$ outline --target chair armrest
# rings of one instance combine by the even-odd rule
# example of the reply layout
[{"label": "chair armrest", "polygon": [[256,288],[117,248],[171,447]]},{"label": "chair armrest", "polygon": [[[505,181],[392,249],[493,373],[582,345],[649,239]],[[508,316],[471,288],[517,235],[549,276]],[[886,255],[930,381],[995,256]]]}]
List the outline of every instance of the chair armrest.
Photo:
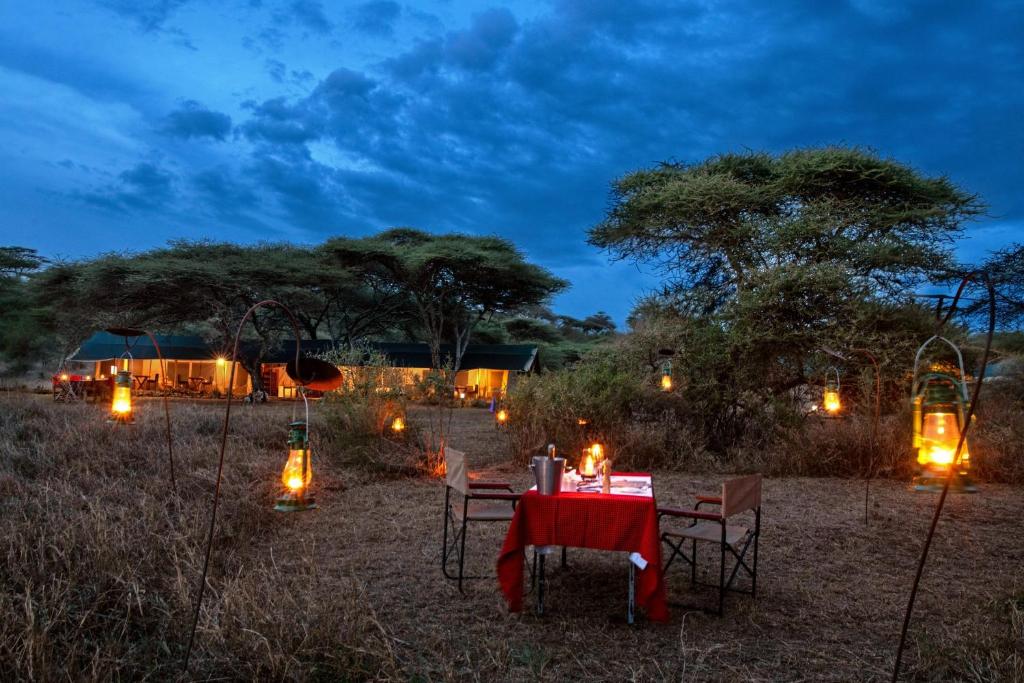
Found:
[{"label": "chair armrest", "polygon": [[720,496],[696,495],[697,502],[694,506],[694,510],[699,509],[702,504],[721,505],[722,501]]},{"label": "chair armrest", "polygon": [[506,490],[510,492],[514,492],[512,486],[506,482],[477,482],[469,481],[469,489],[494,490]]},{"label": "chair armrest", "polygon": [[470,493],[467,497],[473,500],[499,500],[518,501],[522,495],[517,493]]},{"label": "chair armrest", "polygon": [[696,510],[692,510],[679,508],[658,508],[659,519],[662,516],[680,517],[692,519],[699,519],[715,521],[720,521],[723,519],[721,515],[716,513],[702,512]]}]

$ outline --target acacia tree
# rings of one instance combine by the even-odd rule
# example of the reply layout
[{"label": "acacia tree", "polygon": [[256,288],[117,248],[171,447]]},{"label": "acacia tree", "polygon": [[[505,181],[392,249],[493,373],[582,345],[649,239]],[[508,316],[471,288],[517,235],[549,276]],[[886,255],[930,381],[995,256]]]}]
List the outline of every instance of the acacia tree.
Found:
[{"label": "acacia tree", "polygon": [[[338,265],[347,268],[360,268],[366,277],[406,293],[413,303],[430,347],[434,369],[441,369],[447,363],[457,372],[477,324],[493,315],[510,313],[525,306],[542,304],[568,284],[541,267],[529,263],[512,243],[496,237],[455,234],[435,235],[408,228],[395,228],[367,238],[335,238],[325,243],[323,250],[334,257]],[[450,341],[453,349],[448,359],[444,357],[441,346]]]},{"label": "acacia tree", "polygon": [[[322,247],[342,268],[361,268],[365,276],[387,284],[389,289],[405,292],[412,301],[429,346],[439,397],[439,407],[430,424],[431,442],[427,449],[428,464],[437,465],[446,440],[454,378],[477,325],[492,315],[510,313],[522,307],[542,304],[568,284],[541,267],[528,263],[516,247],[505,239],[457,234],[436,235],[409,228],[395,228],[368,238],[334,238]],[[444,343],[451,343],[452,353],[443,353]]]},{"label": "acacia tree", "polygon": [[25,363],[39,347],[41,327],[38,310],[32,306],[27,295],[28,281],[30,275],[47,262],[33,249],[15,246],[0,247],[0,355],[17,363]]},{"label": "acacia tree", "polygon": [[901,340],[918,333],[921,316],[904,308],[905,295],[924,280],[939,278],[957,268],[950,249],[964,222],[984,210],[976,197],[955,187],[947,178],[925,176],[907,166],[860,149],[829,148],[796,150],[776,156],[760,153],[720,155],[694,164],[667,164],[628,174],[613,183],[613,202],[605,219],[589,231],[589,241],[619,258],[657,263],[666,277],[663,293],[646,302],[634,319],[650,319],[658,308],[671,309],[677,317],[692,321],[717,340],[713,347],[718,362],[707,358],[707,346],[679,349],[702,361],[686,365],[721,392],[720,410],[743,413],[743,395],[778,395],[808,381],[807,373],[818,348],[859,346],[904,351]]}]

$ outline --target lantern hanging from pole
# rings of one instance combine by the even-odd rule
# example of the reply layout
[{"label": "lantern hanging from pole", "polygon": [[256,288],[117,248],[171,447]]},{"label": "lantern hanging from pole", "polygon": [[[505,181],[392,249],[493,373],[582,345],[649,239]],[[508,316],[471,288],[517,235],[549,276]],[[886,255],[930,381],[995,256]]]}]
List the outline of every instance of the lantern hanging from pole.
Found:
[{"label": "lantern hanging from pole", "polygon": [[[973,492],[977,490],[969,476],[970,455],[967,440],[964,439],[958,455],[957,450],[965,424],[966,410],[968,399],[962,355],[957,347],[943,337],[932,337],[919,349],[915,363],[912,391],[913,447],[916,452],[918,472],[914,479],[915,490],[940,491],[952,467],[954,476],[952,487],[960,492]],[[947,372],[932,371],[919,375],[918,370],[922,353],[930,342],[937,338],[954,348],[958,360],[959,378]]]},{"label": "lantern hanging from pole", "polygon": [[842,406],[840,396],[840,377],[838,369],[833,367],[829,370],[834,373],[834,378],[828,377],[823,391],[822,406],[827,416],[831,417],[835,417],[839,416]]},{"label": "lantern hanging from pole", "polygon": [[307,426],[307,421],[300,420],[289,423],[289,434],[288,439],[289,455],[280,479],[286,490],[275,504],[275,510],[285,512],[301,511],[317,507],[313,497],[308,495],[308,488],[312,478],[312,473]]},{"label": "lantern hanging from pole", "polygon": [[671,392],[673,389],[672,368],[672,364],[670,360],[666,359],[662,366],[662,374],[660,382],[660,387],[663,392]]}]

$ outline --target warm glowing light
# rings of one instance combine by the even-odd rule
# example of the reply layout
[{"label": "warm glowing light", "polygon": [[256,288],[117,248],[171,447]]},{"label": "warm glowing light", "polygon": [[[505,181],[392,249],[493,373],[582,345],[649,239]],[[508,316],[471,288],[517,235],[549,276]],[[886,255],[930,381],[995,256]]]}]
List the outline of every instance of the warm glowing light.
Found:
[{"label": "warm glowing light", "polygon": [[69,375],[65,373],[60,375],[60,380],[62,381],[66,381],[69,379]]},{"label": "warm glowing light", "polygon": [[[920,465],[934,465],[947,467],[953,463],[961,433],[956,413],[946,412],[929,412],[924,414],[919,439],[919,446],[917,459]],[[961,450],[960,463],[964,464],[970,459],[966,439]]]},{"label": "warm glowing light", "polygon": [[841,403],[838,391],[827,387],[823,396],[823,405],[825,410],[830,414],[837,414],[841,408]]},{"label": "warm glowing light", "polygon": [[87,375],[86,378],[87,381],[92,381],[92,377],[91,375]]},{"label": "warm glowing light", "polygon": [[131,374],[126,371],[117,372],[113,392],[111,408],[112,419],[119,422],[132,422],[132,412],[131,389],[132,381]]},{"label": "warm glowing light", "polygon": [[459,391],[459,392],[458,396],[460,400],[464,400],[466,398],[466,394],[465,391]]},{"label": "warm glowing light", "polygon": [[503,408],[496,411],[496,421],[500,424],[505,424],[508,419],[508,411]]},{"label": "warm glowing light", "polygon": [[222,357],[217,357],[216,360],[216,364],[218,367],[222,367],[226,364],[226,359]]},{"label": "warm glowing light", "polygon": [[596,461],[601,461],[604,457],[603,446],[599,443],[594,443],[589,449],[591,454]]},{"label": "warm glowing light", "polygon": [[391,429],[395,432],[402,432],[405,428],[405,424],[404,419],[400,416],[396,416],[392,422]]},{"label": "warm glowing light", "polygon": [[281,481],[290,492],[297,495],[301,495],[311,482],[312,472],[308,442],[306,438],[306,423],[298,422],[292,424],[289,436],[289,455],[282,474]]},{"label": "warm glowing light", "polygon": [[667,392],[672,391],[673,385],[672,379],[671,375],[667,374],[663,374],[661,380],[661,390]]},{"label": "warm glowing light", "polygon": [[584,418],[578,418],[577,420],[577,424],[581,426],[585,426],[588,424],[588,420]]},{"label": "warm glowing light", "polygon": [[581,475],[587,477],[592,477],[596,476],[595,473],[594,459],[590,453],[585,454],[580,472]]},{"label": "warm glowing light", "polygon": [[112,376],[117,374],[118,372],[116,364],[110,366],[110,373]]}]

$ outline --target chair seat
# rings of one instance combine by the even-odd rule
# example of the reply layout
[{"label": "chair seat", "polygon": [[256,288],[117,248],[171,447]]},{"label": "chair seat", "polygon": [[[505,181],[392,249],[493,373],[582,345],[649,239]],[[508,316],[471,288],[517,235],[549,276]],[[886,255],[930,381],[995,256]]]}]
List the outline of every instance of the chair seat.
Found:
[{"label": "chair seat", "polygon": [[[475,505],[471,503],[468,510],[467,519],[471,521],[512,521],[514,514],[514,509],[509,505]],[[456,504],[453,508],[453,512],[456,518],[461,521],[463,513],[462,507]]]},{"label": "chair seat", "polygon": [[[702,521],[679,532],[666,532],[665,535],[683,538],[717,543],[721,541],[721,524],[713,522]],[[726,543],[731,546],[736,547],[749,531],[747,527],[726,525]]]}]

